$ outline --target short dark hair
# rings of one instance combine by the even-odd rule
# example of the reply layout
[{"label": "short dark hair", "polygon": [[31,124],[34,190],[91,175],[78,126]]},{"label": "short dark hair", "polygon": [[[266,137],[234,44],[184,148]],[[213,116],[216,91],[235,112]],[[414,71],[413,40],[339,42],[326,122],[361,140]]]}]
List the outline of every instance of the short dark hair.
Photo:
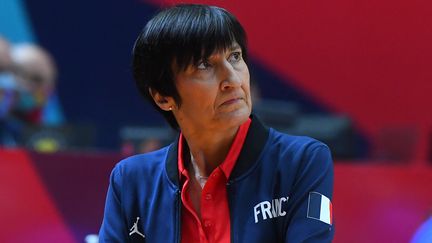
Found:
[{"label": "short dark hair", "polygon": [[173,68],[173,61],[179,70],[184,70],[191,64],[196,64],[201,60],[206,59],[216,51],[224,50],[230,48],[234,42],[238,43],[242,50],[243,59],[247,62],[247,45],[246,34],[243,28],[237,19],[225,9],[213,6],[193,4],[180,4],[164,10],[160,12],[148,22],[136,40],[133,50],[133,75],[137,86],[141,94],[149,100],[164,117],[173,129],[179,129],[178,123],[172,113],[160,109],[153,100],[149,90],[150,88],[164,96],[173,97],[177,104],[181,105],[181,100],[175,85],[175,74]]}]

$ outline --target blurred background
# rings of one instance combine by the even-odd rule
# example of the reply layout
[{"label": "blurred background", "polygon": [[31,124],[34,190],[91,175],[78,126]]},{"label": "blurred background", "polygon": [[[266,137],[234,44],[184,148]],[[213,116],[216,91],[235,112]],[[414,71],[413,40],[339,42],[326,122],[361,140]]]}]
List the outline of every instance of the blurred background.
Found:
[{"label": "blurred background", "polygon": [[[335,193],[333,205],[336,225],[335,242],[432,242],[432,109],[432,3],[426,0],[330,1],[215,1],[180,1],[191,3],[206,3],[224,7],[238,17],[248,33],[254,112],[268,125],[290,134],[310,136],[329,144],[335,160]],[[156,149],[169,143],[176,135],[153,108],[138,94],[131,76],[131,50],[135,39],[143,26],[161,8],[177,1],[151,0],[102,1],[0,0],[0,242],[97,242],[97,233],[102,219],[104,202],[110,172],[115,163],[127,156]]]}]

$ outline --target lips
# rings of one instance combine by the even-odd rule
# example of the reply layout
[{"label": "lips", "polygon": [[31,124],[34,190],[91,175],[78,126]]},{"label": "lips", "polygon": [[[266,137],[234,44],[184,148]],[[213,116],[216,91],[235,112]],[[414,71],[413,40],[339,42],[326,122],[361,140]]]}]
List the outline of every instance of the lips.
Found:
[{"label": "lips", "polygon": [[233,104],[243,99],[241,97],[237,97],[235,98],[231,98],[225,101],[221,104],[221,106]]}]

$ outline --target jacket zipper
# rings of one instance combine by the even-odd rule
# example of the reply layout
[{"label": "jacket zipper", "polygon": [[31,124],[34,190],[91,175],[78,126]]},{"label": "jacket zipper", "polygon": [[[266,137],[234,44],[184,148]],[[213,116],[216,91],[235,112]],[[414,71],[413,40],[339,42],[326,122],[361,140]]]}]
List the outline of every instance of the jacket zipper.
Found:
[{"label": "jacket zipper", "polygon": [[176,214],[176,218],[177,236],[177,243],[180,243],[181,241],[181,220],[180,216],[181,212],[181,192],[182,191],[178,190],[176,192],[177,207]]},{"label": "jacket zipper", "polygon": [[[230,215],[230,223],[231,227],[230,232],[230,242],[233,243],[234,241],[234,228],[233,230],[234,225],[232,219],[232,218]],[[228,195],[233,195],[231,187],[232,181],[233,180],[229,180],[226,185]],[[232,198],[229,196],[228,197],[228,207],[231,215],[232,211]]]}]

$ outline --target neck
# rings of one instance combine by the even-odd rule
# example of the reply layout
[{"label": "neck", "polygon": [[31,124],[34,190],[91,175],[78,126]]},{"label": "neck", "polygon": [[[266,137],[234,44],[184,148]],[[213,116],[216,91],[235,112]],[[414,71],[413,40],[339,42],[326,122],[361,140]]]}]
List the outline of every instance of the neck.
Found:
[{"label": "neck", "polygon": [[213,170],[223,162],[227,155],[237,133],[239,127],[233,128],[217,132],[194,132],[186,130],[182,130],[182,133],[189,147],[191,153],[195,161],[201,176],[209,176]]}]

